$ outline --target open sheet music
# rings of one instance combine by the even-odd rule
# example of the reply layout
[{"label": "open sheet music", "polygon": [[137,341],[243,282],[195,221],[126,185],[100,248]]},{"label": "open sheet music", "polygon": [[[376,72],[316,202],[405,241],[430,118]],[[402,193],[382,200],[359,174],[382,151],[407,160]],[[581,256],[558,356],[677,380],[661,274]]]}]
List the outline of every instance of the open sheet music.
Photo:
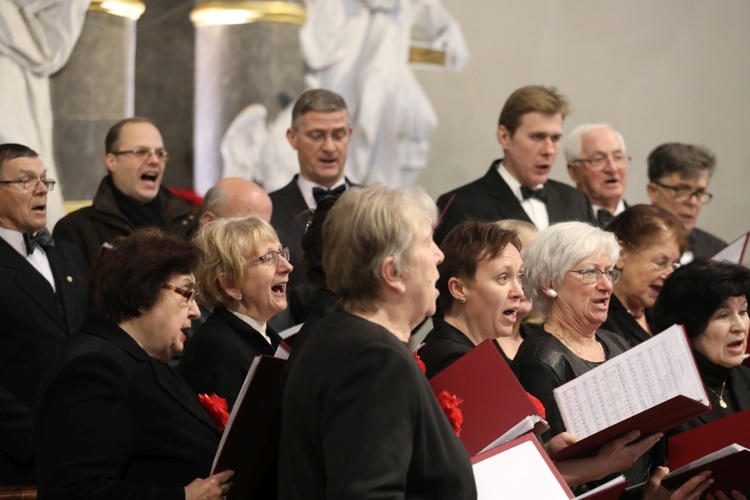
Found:
[{"label": "open sheet music", "polygon": [[682,395],[711,407],[686,336],[682,327],[675,325],[661,333],[554,390],[554,396],[560,410],[567,431],[582,439],[677,396]]}]

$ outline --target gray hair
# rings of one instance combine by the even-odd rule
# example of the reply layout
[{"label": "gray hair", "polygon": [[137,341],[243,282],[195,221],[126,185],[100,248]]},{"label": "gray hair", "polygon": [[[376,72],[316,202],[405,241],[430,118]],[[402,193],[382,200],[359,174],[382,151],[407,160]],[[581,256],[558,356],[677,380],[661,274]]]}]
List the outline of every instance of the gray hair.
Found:
[{"label": "gray hair", "polygon": [[698,177],[704,172],[708,173],[709,179],[712,175],[716,165],[716,157],[710,150],[702,146],[678,143],[665,143],[654,149],[648,156],[648,173],[649,181],[654,182],[675,172],[684,178],[690,179]]},{"label": "gray hair", "polygon": [[323,225],[323,264],[329,288],[338,295],[344,310],[369,312],[377,310],[383,278],[381,274],[381,263],[390,255],[398,272],[406,274],[411,271],[411,258],[415,235],[415,220],[425,217],[433,228],[437,221],[437,206],[421,187],[399,188],[378,184],[366,187],[352,187],[344,192],[330,211]]},{"label": "gray hair", "polygon": [[546,318],[549,314],[551,299],[543,292],[542,287],[553,288],[560,286],[566,274],[570,270],[579,262],[591,256],[606,255],[615,264],[618,259],[620,249],[616,235],[583,222],[572,221],[555,224],[540,232],[532,243],[526,248],[523,256],[524,266],[523,284],[526,296],[532,300],[535,309],[540,310]]},{"label": "gray hair", "polygon": [[568,135],[565,140],[564,151],[566,162],[571,163],[576,160],[581,160],[583,136],[592,131],[600,129],[607,129],[612,131],[617,137],[621,146],[622,152],[626,154],[626,144],[621,134],[606,123],[595,123],[591,124],[582,124],[573,129]]},{"label": "gray hair", "polygon": [[313,111],[328,113],[339,111],[346,111],[348,117],[348,111],[346,103],[341,95],[326,89],[312,89],[304,92],[299,96],[292,110],[292,123],[291,125],[294,130],[298,130],[301,117],[307,113]]}]

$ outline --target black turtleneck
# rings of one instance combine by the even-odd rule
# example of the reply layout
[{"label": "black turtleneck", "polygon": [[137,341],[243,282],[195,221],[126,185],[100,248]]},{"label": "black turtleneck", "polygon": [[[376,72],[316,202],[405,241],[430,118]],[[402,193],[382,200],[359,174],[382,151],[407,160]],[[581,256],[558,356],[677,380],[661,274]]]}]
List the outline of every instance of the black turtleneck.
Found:
[{"label": "black turtleneck", "polygon": [[122,193],[115,185],[110,174],[107,180],[114,196],[114,199],[119,209],[132,225],[134,229],[145,227],[156,227],[164,229],[164,223],[162,215],[161,204],[160,200],[158,196],[149,202],[144,204]]},{"label": "black turtleneck", "polygon": [[[719,411],[716,418],[734,413],[737,409],[736,400],[733,389],[731,386],[730,375],[733,369],[715,364],[698,351],[694,351],[697,365],[706,388],[713,408],[711,412]],[[720,406],[719,398],[718,394],[722,396],[728,407],[725,409]]]}]

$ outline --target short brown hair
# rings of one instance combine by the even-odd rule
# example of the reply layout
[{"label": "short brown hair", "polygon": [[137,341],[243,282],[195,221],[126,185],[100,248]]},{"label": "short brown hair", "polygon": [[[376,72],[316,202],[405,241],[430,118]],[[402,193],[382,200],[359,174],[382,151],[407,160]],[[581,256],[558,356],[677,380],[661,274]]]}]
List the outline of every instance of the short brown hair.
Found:
[{"label": "short brown hair", "polygon": [[119,237],[112,242],[114,248],[101,254],[93,266],[88,280],[94,302],[107,318],[116,323],[120,323],[129,319],[139,317],[154,306],[162,290],[162,283],[168,282],[173,276],[193,273],[200,263],[203,253],[189,241],[156,228],[146,228],[135,231],[126,237]]},{"label": "short brown hair", "polygon": [[108,131],[105,137],[105,153],[112,153],[116,152],[118,148],[117,143],[122,129],[125,125],[133,123],[148,123],[155,126],[151,120],[144,117],[136,116],[121,120],[114,124]]},{"label": "short brown hair", "polygon": [[323,89],[311,89],[301,94],[295,103],[292,112],[292,123],[291,125],[294,130],[298,130],[300,118],[306,113],[314,111],[326,113],[330,113],[343,110],[348,112],[346,103],[342,97],[338,94],[329,90]]},{"label": "short brown hair", "polygon": [[453,298],[449,289],[448,283],[451,278],[457,278],[469,281],[474,281],[479,262],[484,259],[491,260],[501,253],[509,243],[521,251],[521,246],[517,230],[502,229],[497,223],[468,219],[453,227],[447,234],[440,247],[444,255],[444,261],[438,266],[439,276],[437,287],[439,291],[438,304],[438,310],[444,314],[449,312],[453,304]]},{"label": "short brown hair", "polygon": [[555,87],[547,87],[536,85],[529,85],[518,89],[512,93],[505,103],[499,117],[498,125],[503,125],[511,137],[520,125],[522,115],[533,112],[537,112],[549,115],[561,114],[563,119],[569,114],[569,107],[567,99],[556,91]]},{"label": "short brown hair", "polygon": [[668,211],[653,205],[639,204],[630,207],[611,220],[605,229],[615,234],[619,240],[638,250],[643,250],[662,237],[673,237],[677,242],[681,254],[687,249],[687,241],[685,231],[681,222],[677,217]]}]

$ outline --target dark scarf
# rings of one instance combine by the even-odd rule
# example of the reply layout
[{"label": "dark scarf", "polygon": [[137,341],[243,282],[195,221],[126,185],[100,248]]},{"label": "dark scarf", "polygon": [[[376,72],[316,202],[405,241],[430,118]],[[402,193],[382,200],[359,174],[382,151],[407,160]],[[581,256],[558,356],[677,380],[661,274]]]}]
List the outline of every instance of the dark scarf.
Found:
[{"label": "dark scarf", "polygon": [[159,196],[156,197],[151,201],[144,204],[124,194],[114,185],[111,176],[107,176],[107,181],[112,191],[116,203],[118,207],[132,225],[134,229],[145,227],[156,227],[164,229],[164,223],[161,211],[161,204]]}]

